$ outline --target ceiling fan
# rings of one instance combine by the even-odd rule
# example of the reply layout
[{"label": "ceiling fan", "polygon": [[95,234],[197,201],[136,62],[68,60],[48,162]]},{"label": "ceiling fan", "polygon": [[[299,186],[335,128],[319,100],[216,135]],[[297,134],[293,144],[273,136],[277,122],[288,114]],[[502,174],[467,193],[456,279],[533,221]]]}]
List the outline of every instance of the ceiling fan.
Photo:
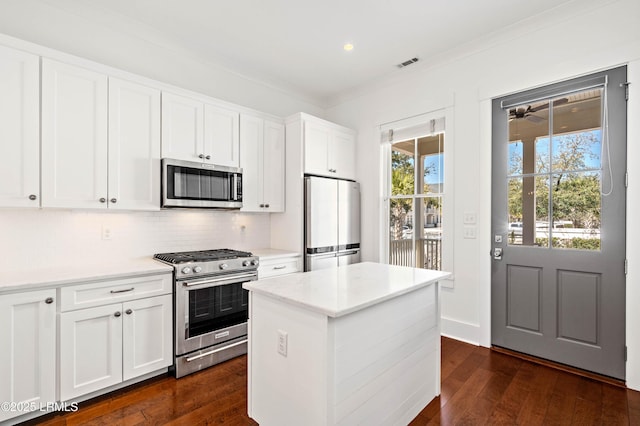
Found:
[{"label": "ceiling fan", "polygon": [[[525,107],[514,108],[509,111],[509,121],[520,119],[525,119],[534,123],[538,123],[546,119],[533,114],[537,112],[549,108],[549,102],[546,102],[535,107],[528,105],[525,109]],[[568,103],[568,98],[560,98],[553,101],[553,107]]]}]

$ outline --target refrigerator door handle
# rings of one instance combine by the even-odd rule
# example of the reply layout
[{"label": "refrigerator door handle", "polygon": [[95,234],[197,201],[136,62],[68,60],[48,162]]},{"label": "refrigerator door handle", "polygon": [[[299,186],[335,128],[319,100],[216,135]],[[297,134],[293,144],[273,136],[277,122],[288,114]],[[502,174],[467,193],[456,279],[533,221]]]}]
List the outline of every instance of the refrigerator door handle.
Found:
[{"label": "refrigerator door handle", "polygon": [[360,251],[356,250],[353,250],[349,251],[339,252],[338,255],[339,256],[353,255],[358,253]]}]

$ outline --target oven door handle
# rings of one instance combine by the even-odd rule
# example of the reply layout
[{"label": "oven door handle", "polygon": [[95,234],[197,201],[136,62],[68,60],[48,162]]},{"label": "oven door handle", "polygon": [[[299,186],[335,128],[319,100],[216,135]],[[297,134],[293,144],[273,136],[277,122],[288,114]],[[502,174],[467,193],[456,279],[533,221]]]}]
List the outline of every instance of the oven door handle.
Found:
[{"label": "oven door handle", "polygon": [[228,282],[232,283],[236,282],[241,281],[246,278],[257,278],[257,273],[253,273],[249,274],[245,274],[223,277],[218,278],[201,280],[197,281],[184,281],[183,285],[187,287],[212,284],[217,285],[222,285],[219,283]]},{"label": "oven door handle", "polygon": [[191,362],[195,360],[200,359],[205,357],[230,348],[244,344],[248,342],[248,338],[243,340],[239,341],[229,345],[200,354],[190,357],[186,358],[186,362]]}]

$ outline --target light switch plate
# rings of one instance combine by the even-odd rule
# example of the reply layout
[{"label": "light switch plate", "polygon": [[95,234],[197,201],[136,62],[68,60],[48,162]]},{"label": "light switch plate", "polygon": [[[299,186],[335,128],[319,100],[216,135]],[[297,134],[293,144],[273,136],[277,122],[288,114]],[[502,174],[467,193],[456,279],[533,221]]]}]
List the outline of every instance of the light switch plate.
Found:
[{"label": "light switch plate", "polygon": [[463,223],[467,225],[470,224],[476,224],[477,220],[477,216],[475,212],[464,212],[463,215]]}]

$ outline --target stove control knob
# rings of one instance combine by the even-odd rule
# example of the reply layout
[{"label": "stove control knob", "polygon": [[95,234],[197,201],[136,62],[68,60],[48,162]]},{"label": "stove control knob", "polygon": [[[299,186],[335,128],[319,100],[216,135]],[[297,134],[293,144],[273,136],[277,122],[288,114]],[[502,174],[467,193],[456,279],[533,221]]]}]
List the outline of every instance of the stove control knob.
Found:
[{"label": "stove control knob", "polygon": [[228,268],[228,265],[225,263],[223,263],[219,265],[219,268],[222,270],[224,270]]},{"label": "stove control knob", "polygon": [[202,267],[198,266],[196,266],[193,268],[193,272],[195,273],[199,273],[202,272]]},{"label": "stove control knob", "polygon": [[242,266],[246,267],[250,266],[251,262],[248,260],[244,260],[242,264]]},{"label": "stove control knob", "polygon": [[259,264],[259,260],[257,259],[255,259],[251,261],[251,264],[254,266],[258,266]]},{"label": "stove control knob", "polygon": [[190,274],[192,271],[190,267],[185,267],[183,268],[182,268],[181,272],[184,274]]}]

